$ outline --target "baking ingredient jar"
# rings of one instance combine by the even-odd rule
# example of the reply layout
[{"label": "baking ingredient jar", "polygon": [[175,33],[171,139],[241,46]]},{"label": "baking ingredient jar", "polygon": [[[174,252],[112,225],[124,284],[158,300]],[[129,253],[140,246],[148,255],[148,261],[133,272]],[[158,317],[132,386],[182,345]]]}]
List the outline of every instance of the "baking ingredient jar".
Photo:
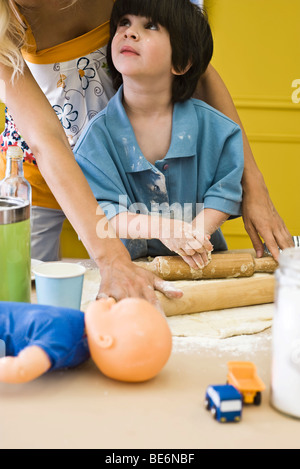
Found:
[{"label": "baking ingredient jar", "polygon": [[30,302],[31,290],[31,262],[30,235],[31,231],[30,226],[30,202],[20,198],[8,197],[0,197],[0,301],[25,302]]},{"label": "baking ingredient jar", "polygon": [[279,267],[276,272],[276,291],[274,317],[273,323],[272,362],[271,397],[271,403],[273,407],[282,412],[294,417],[300,418],[300,248],[289,248],[281,252],[279,262]]}]

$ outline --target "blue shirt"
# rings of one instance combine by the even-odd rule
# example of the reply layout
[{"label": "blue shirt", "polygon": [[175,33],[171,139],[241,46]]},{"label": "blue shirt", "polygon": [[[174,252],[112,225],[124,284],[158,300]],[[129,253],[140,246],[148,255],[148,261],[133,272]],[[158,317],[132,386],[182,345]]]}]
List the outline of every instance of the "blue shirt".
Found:
[{"label": "blue shirt", "polygon": [[[74,150],[75,157],[100,205],[109,220],[120,212],[127,211],[143,213],[167,210],[175,205],[174,218],[180,218],[177,207],[181,206],[185,221],[191,222],[203,207],[215,209],[226,213],[233,217],[241,215],[242,188],[241,181],[244,165],[242,134],[239,126],[224,115],[202,101],[192,99],[174,105],[171,144],[165,157],[152,164],[145,158],[138,144],[132,127],[122,103],[123,89],[122,86],[108,104],[106,108],[93,118],[86,127]],[[130,252],[132,259],[140,257],[173,254],[158,240],[122,240]],[[226,243],[220,229],[210,238],[215,250],[227,249]]]},{"label": "blue shirt", "polygon": [[66,368],[76,367],[86,361],[90,356],[89,348],[85,331],[84,314],[80,311],[64,308],[59,308],[41,305],[24,304],[20,303],[0,302],[0,339],[5,342],[6,356],[16,356],[25,348],[29,346],[38,346],[44,350],[48,356],[51,362],[51,371]]}]

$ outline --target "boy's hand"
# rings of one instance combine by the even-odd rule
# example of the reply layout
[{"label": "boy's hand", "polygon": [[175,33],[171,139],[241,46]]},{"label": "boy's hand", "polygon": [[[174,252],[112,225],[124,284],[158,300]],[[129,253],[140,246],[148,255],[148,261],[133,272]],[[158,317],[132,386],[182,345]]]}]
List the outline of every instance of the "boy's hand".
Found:
[{"label": "boy's hand", "polygon": [[203,268],[209,263],[208,252],[212,252],[213,247],[209,240],[210,237],[195,229],[191,224],[177,220],[168,220],[168,223],[172,222],[172,228],[169,237],[161,237],[160,240],[167,248],[181,256],[190,267],[197,270]]}]

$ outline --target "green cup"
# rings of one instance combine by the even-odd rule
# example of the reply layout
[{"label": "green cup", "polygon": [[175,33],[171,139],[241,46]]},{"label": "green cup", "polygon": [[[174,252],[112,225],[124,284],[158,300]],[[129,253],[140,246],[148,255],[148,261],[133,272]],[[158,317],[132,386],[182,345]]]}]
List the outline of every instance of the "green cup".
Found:
[{"label": "green cup", "polygon": [[30,204],[22,199],[6,197],[0,197],[0,301],[21,302],[30,303],[31,297],[31,251],[30,247],[31,243],[30,214]]}]

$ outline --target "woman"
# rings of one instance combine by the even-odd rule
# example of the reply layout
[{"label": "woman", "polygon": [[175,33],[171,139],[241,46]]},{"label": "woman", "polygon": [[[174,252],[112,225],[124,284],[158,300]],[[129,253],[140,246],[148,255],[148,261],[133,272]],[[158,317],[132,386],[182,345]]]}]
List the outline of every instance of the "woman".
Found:
[{"label": "woman", "polygon": [[[69,62],[74,67],[74,60],[79,66],[77,70],[81,87],[77,88],[83,95],[83,101],[87,106],[86,117],[90,111],[87,97],[89,79],[103,81],[104,77],[93,75],[101,68],[105,68],[105,60],[98,61],[99,66],[89,67],[89,63],[79,60],[100,51],[105,58],[104,47],[113,0],[51,0],[47,2],[36,0],[0,0],[0,79],[5,82],[5,96],[1,97],[10,111],[6,127],[14,126],[8,137],[22,143],[28,154],[30,169],[27,176],[34,189],[33,205],[38,208],[33,210],[33,249],[39,249],[39,240],[45,239],[39,226],[40,219],[48,234],[54,229],[53,239],[57,238],[62,224],[60,207],[73,226],[91,256],[100,268],[102,277],[100,293],[119,299],[128,296],[141,296],[152,302],[156,301],[154,289],[163,290],[165,285],[162,281],[132,264],[128,252],[119,240],[98,231],[99,223],[104,217],[81,171],[74,160],[71,148],[76,142],[80,132],[72,125],[80,112],[72,109],[66,92]],[[278,246],[282,249],[292,245],[291,237],[272,204],[262,176],[255,163],[245,134],[244,133],[245,169],[243,179],[243,216],[245,225],[258,256],[263,255],[263,246],[259,236],[263,238],[274,257],[278,258]],[[197,96],[227,115],[241,125],[232,101],[221,79],[210,65],[198,85]],[[58,81],[46,83],[49,66],[60,68],[62,64],[64,69],[57,70]],[[99,33],[98,27],[101,32],[101,42],[94,47],[86,38]],[[110,97],[111,91],[106,81],[102,95],[101,107]],[[57,90],[61,91],[64,101],[57,105]],[[41,79],[43,91],[37,84]],[[25,64],[21,54],[21,48],[26,60]],[[40,173],[46,181],[47,186],[40,177]],[[195,251],[191,250],[190,255],[196,255]],[[44,196],[38,200],[39,192]]]}]

